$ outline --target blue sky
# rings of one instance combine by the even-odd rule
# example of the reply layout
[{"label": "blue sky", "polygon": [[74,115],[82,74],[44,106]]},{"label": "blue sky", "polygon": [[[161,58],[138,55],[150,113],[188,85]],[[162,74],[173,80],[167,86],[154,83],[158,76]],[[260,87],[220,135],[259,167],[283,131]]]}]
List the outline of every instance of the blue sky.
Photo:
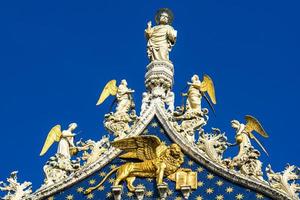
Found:
[{"label": "blue sky", "polygon": [[218,104],[216,106],[217,117],[211,116],[209,123],[206,127],[207,132],[212,127],[217,127],[226,132],[229,140],[233,142],[234,132],[230,126],[230,120],[235,119],[243,121],[243,115],[250,114],[259,119],[270,136],[267,140],[259,137],[269,152],[271,157],[261,156],[265,164],[270,163],[276,171],[283,169],[286,163],[296,164],[300,165],[300,153],[298,122],[300,107],[298,103],[300,99],[299,89],[300,81],[298,77],[300,64],[300,29],[299,24],[300,14],[298,10],[300,5],[298,1],[211,1],[137,1],[133,2],[125,1],[8,1],[0,3],[0,68],[0,89],[1,93],[0,104],[1,144],[0,149],[2,153],[1,157],[0,180],[4,180],[12,170],[19,170],[19,179],[32,181],[35,190],[43,181],[42,167],[46,161],[56,150],[55,144],[43,158],[38,156],[49,130],[56,124],[61,124],[64,129],[71,122],[78,122],[78,131],[82,131],[77,139],[99,139],[105,132],[102,122],[104,114],[108,112],[113,98],[109,98],[100,108],[95,106],[99,94],[107,81],[113,79],[127,79],[130,88],[135,90],[134,98],[139,112],[144,84],[145,67],[148,62],[146,55],[146,42],[143,33],[148,20],[153,20],[157,8],[168,7],[173,10],[175,17],[173,25],[178,32],[178,40],[170,56],[175,66],[175,83],[174,88],[177,106],[181,103],[180,92],[193,74],[209,74],[214,80]]}]

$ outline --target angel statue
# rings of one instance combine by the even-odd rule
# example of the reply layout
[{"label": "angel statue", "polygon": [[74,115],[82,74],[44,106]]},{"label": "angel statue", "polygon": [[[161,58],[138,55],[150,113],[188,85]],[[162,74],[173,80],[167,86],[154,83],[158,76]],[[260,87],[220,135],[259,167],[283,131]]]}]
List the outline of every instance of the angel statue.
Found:
[{"label": "angel statue", "polygon": [[58,146],[57,153],[63,155],[65,158],[70,159],[72,154],[73,156],[77,151],[77,149],[74,144],[74,136],[77,134],[72,133],[77,127],[77,123],[73,123],[69,124],[69,128],[66,130],[61,131],[61,126],[59,125],[54,126],[49,132],[41,152],[40,151],[40,156],[43,156],[48,150],[55,141],[58,142]]},{"label": "angel statue", "polygon": [[[189,87],[188,92],[183,94],[183,96],[187,96],[186,109],[188,111],[192,111],[198,113],[202,113],[201,101],[203,96],[205,98],[213,110],[214,111],[213,107],[211,103],[212,102],[214,104],[216,104],[216,100],[215,93],[214,85],[212,80],[208,75],[204,75],[203,77],[203,81],[201,82],[198,75],[193,75],[191,79],[192,83],[188,82]],[[207,92],[211,100],[211,102],[209,101],[208,97],[206,96],[205,92]]]},{"label": "angel statue", "polygon": [[147,28],[145,30],[145,35],[148,42],[147,43],[147,51],[148,57],[151,61],[158,60],[169,61],[169,53],[176,42],[177,32],[171,25],[173,20],[173,14],[171,10],[167,8],[163,8],[158,10],[156,14],[155,19],[157,25],[153,27],[152,28],[152,23],[150,20],[147,24]]},{"label": "angel statue", "polygon": [[110,113],[106,115],[105,116],[104,124],[107,129],[112,132],[117,136],[121,136],[120,135],[124,136],[124,132],[128,132],[130,130],[129,123],[133,122],[136,118],[135,109],[134,111],[135,105],[132,97],[132,93],[135,91],[130,89],[127,86],[127,82],[126,80],[122,80],[119,86],[117,88],[116,81],[117,80],[112,80],[107,83],[102,92],[98,100],[96,105],[100,105],[104,102],[106,98],[111,95],[116,96],[117,106],[116,105],[116,110],[114,113]]},{"label": "angel statue", "polygon": [[232,120],[231,123],[232,127],[236,130],[236,134],[235,138],[237,143],[229,145],[232,146],[239,145],[239,150],[238,155],[234,157],[232,161],[230,162],[229,167],[232,168],[236,167],[241,170],[242,173],[248,176],[260,179],[261,180],[263,179],[261,170],[262,164],[258,159],[260,152],[253,147],[251,143],[250,139],[254,139],[265,153],[268,155],[267,151],[255,136],[254,137],[253,131],[257,132],[262,136],[266,138],[269,137],[258,120],[252,116],[246,114],[245,119],[247,123],[243,124],[236,120]]},{"label": "angel statue", "polygon": [[128,112],[135,107],[132,96],[132,93],[135,91],[130,89],[127,87],[127,81],[124,79],[123,79],[118,87],[116,85],[116,80],[112,80],[107,83],[102,92],[97,102],[97,106],[102,104],[109,95],[117,96],[116,97],[117,101],[117,105],[115,114],[122,113],[126,113]]},{"label": "angel statue", "polygon": [[42,186],[50,185],[61,180],[69,175],[80,167],[80,159],[75,160],[71,160],[71,156],[75,155],[79,151],[81,151],[80,147],[76,147],[74,144],[74,136],[77,135],[72,132],[77,128],[77,123],[70,123],[67,130],[61,131],[61,126],[59,125],[54,126],[49,132],[43,147],[40,153],[40,157],[44,155],[52,145],[54,142],[58,142],[57,153],[53,156],[49,158],[44,167],[44,172],[46,177],[44,182],[46,183]]},{"label": "angel statue", "polygon": [[25,181],[24,183],[20,184],[17,180],[17,175],[18,171],[13,171],[10,175],[10,177],[6,179],[8,184],[7,184],[1,181],[0,182],[0,189],[1,191],[5,191],[8,193],[3,197],[0,199],[9,200],[15,200],[26,199],[32,192],[31,186],[33,184],[30,182]]},{"label": "angel statue", "polygon": [[[207,101],[213,110],[214,111],[212,104],[216,104],[216,100],[214,86],[212,79],[208,75],[204,75],[202,83],[199,79],[198,75],[193,75],[191,79],[192,83],[188,82],[189,88],[187,93],[183,93],[182,96],[187,96],[186,105],[185,107],[183,106],[173,113],[175,120],[180,120],[182,121],[180,125],[177,124],[177,122],[174,122],[174,126],[177,131],[182,133],[189,141],[193,142],[195,141],[194,134],[195,130],[199,130],[199,132],[203,132],[202,127],[207,124],[208,116],[207,117],[208,109],[202,109],[201,104],[202,97],[204,97]],[[206,95],[206,91],[211,99],[211,103]]]},{"label": "angel statue", "polygon": [[[158,137],[151,135],[147,135],[141,136],[127,138],[112,142],[111,145],[125,151],[119,158],[131,160],[122,165],[111,170],[103,179],[99,184],[93,187],[88,188],[85,192],[86,195],[99,187],[116,171],[116,177],[113,185],[118,186],[122,181],[126,181],[129,191],[134,192],[135,190],[133,183],[136,178],[156,178],[156,182],[158,185],[163,184],[163,178],[167,177],[169,179],[175,181],[176,179],[175,172],[191,172],[191,169],[180,168],[184,161],[184,155],[178,145],[174,143],[167,147]],[[139,160],[139,162],[133,162],[133,160]],[[193,181],[197,184],[197,179]]]}]

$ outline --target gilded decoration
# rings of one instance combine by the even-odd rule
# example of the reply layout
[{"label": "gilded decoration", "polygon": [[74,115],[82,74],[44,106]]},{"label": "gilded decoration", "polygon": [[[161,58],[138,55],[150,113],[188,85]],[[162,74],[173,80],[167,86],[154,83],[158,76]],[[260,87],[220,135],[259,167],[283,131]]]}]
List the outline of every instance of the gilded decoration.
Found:
[{"label": "gilded decoration", "polygon": [[[139,116],[137,116],[133,95],[135,91],[129,88],[125,78],[117,85],[117,80],[108,81],[102,91],[96,105],[101,105],[110,96],[114,96],[113,111],[104,115],[104,126],[111,135],[105,135],[95,141],[90,139],[75,141],[77,123],[71,123],[66,130],[61,130],[61,125],[57,125],[51,128],[47,136],[39,156],[45,156],[53,144],[58,143],[56,154],[50,156],[43,168],[45,175],[44,182],[38,190],[32,192],[31,183],[26,181],[21,184],[17,179],[17,171],[12,172],[5,182],[0,181],[0,190],[6,194],[2,199],[10,200],[29,199],[27,200],[54,199],[68,200],[83,199],[136,199],[140,200],[147,199],[194,199],[192,200],[214,199],[218,200],[231,199],[241,200],[246,199],[276,199],[299,200],[300,186],[298,182],[300,178],[299,173],[300,169],[294,165],[287,165],[283,172],[274,172],[268,164],[264,174],[263,170],[264,166],[260,158],[268,155],[266,150],[255,134],[256,133],[267,139],[268,135],[259,121],[251,115],[245,115],[245,125],[237,120],[231,120],[231,125],[235,132],[226,133],[217,128],[206,128],[209,117],[209,111],[215,112],[214,105],[217,103],[213,79],[205,74],[201,81],[198,75],[193,75],[186,87],[187,91],[181,94],[183,101],[183,105],[175,106],[176,91],[172,91],[174,83],[174,66],[170,59],[170,53],[177,39],[177,31],[172,27],[173,15],[170,9],[164,8],[158,10],[155,17],[156,25],[152,27],[152,21],[148,22],[145,32],[147,44],[147,53],[150,63],[146,66],[145,83],[146,90],[142,94]],[[224,154],[234,148],[238,148],[238,154],[224,159]],[[226,137],[230,135],[235,137],[234,143],[230,143]],[[203,108],[203,100],[207,102],[208,108]],[[262,155],[259,150],[265,151]]]},{"label": "gilded decoration", "polygon": [[[176,173],[185,172],[180,174],[187,177],[189,170],[191,169],[179,168],[184,161],[183,154],[180,147],[174,143],[168,146],[161,142],[159,138],[155,136],[140,136],[136,137],[132,137],[115,141],[110,144],[115,147],[116,147],[125,151],[125,153],[119,157],[125,159],[137,159],[143,162],[128,162],[119,167],[112,169],[107,175],[97,186],[89,188],[86,191],[87,194],[98,188],[102,185],[105,180],[107,180],[112,173],[116,172],[116,178],[114,181],[113,186],[117,186],[122,182],[120,181],[126,180],[129,191],[134,192],[136,187],[132,184],[137,177],[146,178],[155,178],[157,185],[163,184],[163,178],[166,177],[171,180],[175,181],[177,176]],[[194,186],[197,181],[194,179],[190,178],[191,182],[193,180],[195,181],[190,184]],[[194,190],[198,187],[193,187]]]}]

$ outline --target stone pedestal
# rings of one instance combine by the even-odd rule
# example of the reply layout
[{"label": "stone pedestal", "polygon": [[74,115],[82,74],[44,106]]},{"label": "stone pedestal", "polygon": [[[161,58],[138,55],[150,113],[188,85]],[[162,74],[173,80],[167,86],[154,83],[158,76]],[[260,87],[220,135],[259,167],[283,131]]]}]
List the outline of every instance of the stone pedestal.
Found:
[{"label": "stone pedestal", "polygon": [[163,97],[164,99],[168,91],[172,88],[174,80],[174,68],[173,64],[167,61],[152,61],[147,67],[147,71],[145,77],[145,84],[149,94],[151,94],[152,98]]},{"label": "stone pedestal", "polygon": [[119,185],[117,186],[112,186],[111,188],[114,199],[115,200],[121,200],[121,198],[123,190],[123,186]]},{"label": "stone pedestal", "polygon": [[160,197],[161,200],[166,200],[167,197],[168,185],[165,183],[161,184],[158,184],[157,187]]}]

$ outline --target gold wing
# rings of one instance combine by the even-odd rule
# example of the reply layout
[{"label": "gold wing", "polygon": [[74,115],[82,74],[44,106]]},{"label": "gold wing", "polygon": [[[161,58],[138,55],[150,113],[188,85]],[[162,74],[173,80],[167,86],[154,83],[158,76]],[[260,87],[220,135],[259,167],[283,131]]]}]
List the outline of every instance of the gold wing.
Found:
[{"label": "gold wing", "polygon": [[143,136],[139,136],[127,138],[115,141],[114,141],[110,144],[115,147],[125,151],[125,154],[121,155],[120,158],[132,158],[142,160],[142,161],[154,159],[158,157],[157,152],[158,147],[160,147],[165,144],[163,144],[158,137],[154,136],[147,135]]},{"label": "gold wing", "polygon": [[245,119],[247,123],[246,124],[245,131],[249,133],[251,138],[252,138],[250,133],[254,130],[255,131],[264,137],[267,138],[269,137],[267,133],[265,131],[260,123],[257,119],[250,115],[247,115],[246,114]]},{"label": "gold wing", "polygon": [[105,86],[96,104],[97,106],[103,103],[106,98],[110,95],[114,95],[113,96],[117,94],[117,89],[118,89],[116,85],[116,80],[112,80],[108,82]]},{"label": "gold wing", "polygon": [[216,98],[215,93],[214,84],[212,80],[208,75],[204,75],[203,80],[201,84],[201,87],[200,88],[201,92],[207,92],[213,104],[216,104]]},{"label": "gold wing", "polygon": [[267,138],[269,137],[267,133],[265,131],[260,123],[257,119],[250,115],[246,115],[245,118],[246,122],[247,122],[244,130],[248,133],[250,138],[255,140],[266,154],[268,155],[267,151],[266,150],[257,138],[253,135],[252,131],[255,131],[264,137]]},{"label": "gold wing", "polygon": [[62,133],[61,132],[61,126],[59,125],[57,125],[53,127],[48,134],[48,135],[45,142],[43,147],[40,153],[40,156],[43,156],[48,150],[55,141],[58,142],[60,141]]}]

